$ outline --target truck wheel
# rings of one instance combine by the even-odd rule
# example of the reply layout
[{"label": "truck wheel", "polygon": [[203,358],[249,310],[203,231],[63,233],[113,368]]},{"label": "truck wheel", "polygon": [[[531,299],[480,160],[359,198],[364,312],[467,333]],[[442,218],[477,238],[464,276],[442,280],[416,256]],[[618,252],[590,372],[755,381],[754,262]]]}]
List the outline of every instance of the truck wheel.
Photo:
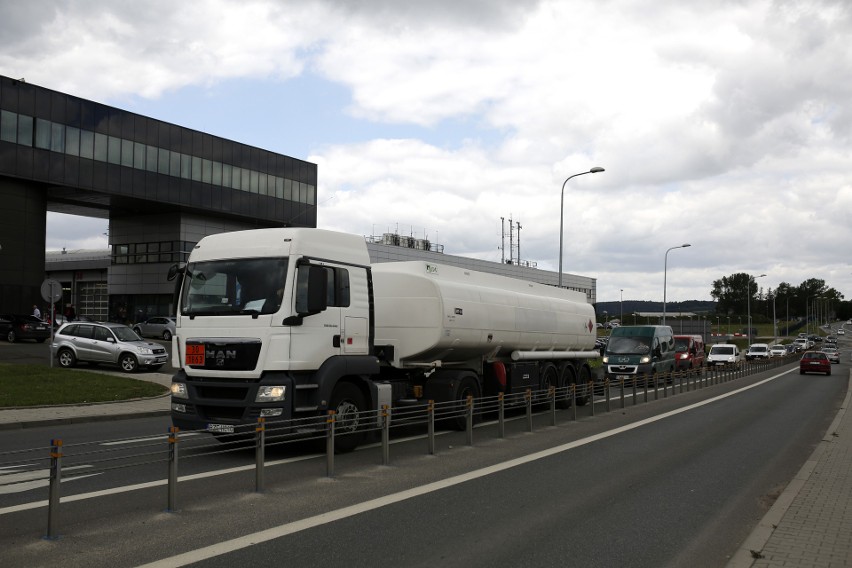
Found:
[{"label": "truck wheel", "polygon": [[[543,390],[542,399],[538,402],[544,404],[549,402],[549,390],[552,386],[555,389],[559,389],[559,372],[555,364],[550,363],[543,365],[541,372],[541,389]],[[557,399],[559,394],[557,391]]]},{"label": "truck wheel", "polygon": [[476,402],[481,396],[479,384],[475,377],[468,375],[460,378],[456,383],[453,396],[453,399],[456,403],[453,408],[452,415],[454,417],[448,420],[448,426],[461,432],[467,428],[467,400],[468,396],[472,397],[474,402],[474,422],[478,421]]},{"label": "truck wheel", "polygon": [[560,370],[560,375],[558,387],[564,391],[564,395],[557,397],[557,406],[563,409],[567,409],[571,407],[571,400],[569,388],[572,384],[576,385],[576,373],[574,367],[569,363],[565,363]]},{"label": "truck wheel", "polygon": [[367,410],[363,395],[358,388],[350,383],[340,382],[334,387],[328,408],[335,411],[335,453],[347,453],[353,451],[361,442],[364,436],[364,423],[366,419],[363,413]]}]

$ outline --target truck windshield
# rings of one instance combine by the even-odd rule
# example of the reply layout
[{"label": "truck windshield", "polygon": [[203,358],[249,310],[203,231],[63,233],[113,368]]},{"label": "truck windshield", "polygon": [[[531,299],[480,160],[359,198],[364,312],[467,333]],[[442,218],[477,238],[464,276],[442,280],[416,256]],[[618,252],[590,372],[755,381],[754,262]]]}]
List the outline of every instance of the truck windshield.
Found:
[{"label": "truck windshield", "polygon": [[181,299],[181,315],[214,315],[267,314],[276,313],[281,306],[288,263],[288,258],[253,258],[197,262],[189,263],[186,270]]},{"label": "truck windshield", "polygon": [[689,346],[689,339],[675,338],[675,351],[679,353],[688,351]]},{"label": "truck windshield", "polygon": [[608,342],[606,350],[612,354],[633,354],[644,355],[650,353],[650,338],[646,337],[634,337],[612,336]]}]

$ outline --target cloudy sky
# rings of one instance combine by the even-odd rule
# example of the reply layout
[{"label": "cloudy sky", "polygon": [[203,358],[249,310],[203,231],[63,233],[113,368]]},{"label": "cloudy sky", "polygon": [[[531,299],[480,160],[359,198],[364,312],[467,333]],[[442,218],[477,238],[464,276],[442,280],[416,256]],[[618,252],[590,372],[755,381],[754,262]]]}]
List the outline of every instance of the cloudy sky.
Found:
[{"label": "cloudy sky", "polygon": [[[318,227],[366,235],[397,231],[441,243],[447,253],[501,261],[501,217],[521,224],[520,259],[554,271],[558,265],[560,190],[567,177],[599,165],[607,171],[573,178],[565,186],[564,270],[597,278],[599,301],[626,299],[662,300],[666,249],[690,242],[691,247],[667,254],[667,300],[709,299],[713,280],[738,272],[768,275],[758,281],[764,288],[818,278],[852,298],[852,175],[852,4],[846,0],[428,0],[271,0],[31,1],[0,0],[0,74],[317,163],[318,167]],[[105,248],[105,221],[49,214],[47,248]]]}]

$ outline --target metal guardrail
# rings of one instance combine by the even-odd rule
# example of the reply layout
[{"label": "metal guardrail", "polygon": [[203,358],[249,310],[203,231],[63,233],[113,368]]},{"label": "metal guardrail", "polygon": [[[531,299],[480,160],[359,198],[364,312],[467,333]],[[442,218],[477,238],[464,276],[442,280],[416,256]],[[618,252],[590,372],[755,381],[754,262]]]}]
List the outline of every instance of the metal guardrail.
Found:
[{"label": "metal guardrail", "polygon": [[[193,448],[193,452],[182,457],[177,449],[186,435],[200,431],[181,432],[177,427],[170,427],[165,447],[162,440],[145,440],[139,453],[118,456],[114,445],[139,439],[131,438],[64,445],[62,439],[53,439],[49,448],[44,447],[0,453],[0,488],[19,483],[48,482],[48,502],[46,539],[57,539],[62,480],[143,465],[162,463],[167,471],[166,512],[178,511],[177,492],[179,465],[185,460],[255,448],[255,492],[265,491],[265,455],[268,448],[298,442],[314,440],[325,445],[326,467],[325,476],[335,476],[335,450],[337,438],[349,432],[354,422],[360,435],[379,434],[383,466],[390,464],[391,428],[415,425],[426,425],[426,453],[436,455],[436,424],[451,424],[466,432],[466,445],[474,446],[474,427],[483,417],[496,415],[497,437],[505,438],[506,408],[524,409],[527,432],[534,432],[534,408],[547,407],[536,413],[549,415],[551,427],[557,425],[557,407],[569,411],[570,421],[578,421],[578,408],[587,407],[587,416],[594,417],[598,405],[610,413],[614,402],[622,409],[626,408],[628,395],[634,406],[735,380],[798,361],[798,355],[765,360],[662,374],[619,377],[617,383],[608,381],[550,387],[546,390],[510,393],[438,403],[431,401],[418,406],[392,408],[388,406],[340,419],[332,410],[324,417],[268,423],[262,418],[248,431],[216,435],[216,441]],[[86,458],[86,467],[63,465],[63,458]],[[3,483],[9,472],[15,472],[14,481]],[[611,397],[611,388],[618,387],[618,395]]]}]

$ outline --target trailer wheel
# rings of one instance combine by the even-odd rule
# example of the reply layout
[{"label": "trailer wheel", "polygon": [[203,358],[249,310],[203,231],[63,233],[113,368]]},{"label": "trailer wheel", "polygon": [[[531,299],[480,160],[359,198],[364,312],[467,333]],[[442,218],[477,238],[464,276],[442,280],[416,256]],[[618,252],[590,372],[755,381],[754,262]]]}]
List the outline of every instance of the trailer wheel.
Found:
[{"label": "trailer wheel", "polygon": [[453,400],[457,402],[453,406],[452,417],[447,422],[448,426],[456,430],[461,431],[465,430],[467,426],[466,411],[467,413],[467,400],[468,396],[472,396],[474,403],[474,422],[478,421],[476,402],[481,396],[479,383],[475,377],[471,375],[464,375],[456,381],[453,393]]},{"label": "trailer wheel", "polygon": [[[558,391],[560,387],[559,372],[555,364],[547,363],[543,365],[541,372],[541,389],[546,393],[542,395],[542,400],[538,401],[544,404],[549,402],[549,389],[552,387]],[[557,399],[559,395],[557,391]]]},{"label": "trailer wheel", "polygon": [[[565,396],[558,398],[557,403],[560,408],[566,409],[571,407],[570,385],[577,386],[577,371],[573,364],[569,363],[565,363],[561,369],[559,387],[565,389]],[[576,400],[578,406],[585,405],[586,401],[585,397],[580,396],[582,391],[578,388]]]},{"label": "trailer wheel", "polygon": [[352,451],[363,441],[365,416],[363,414],[367,409],[363,394],[357,387],[350,383],[340,382],[333,389],[328,409],[335,411],[335,453],[347,453]]}]

